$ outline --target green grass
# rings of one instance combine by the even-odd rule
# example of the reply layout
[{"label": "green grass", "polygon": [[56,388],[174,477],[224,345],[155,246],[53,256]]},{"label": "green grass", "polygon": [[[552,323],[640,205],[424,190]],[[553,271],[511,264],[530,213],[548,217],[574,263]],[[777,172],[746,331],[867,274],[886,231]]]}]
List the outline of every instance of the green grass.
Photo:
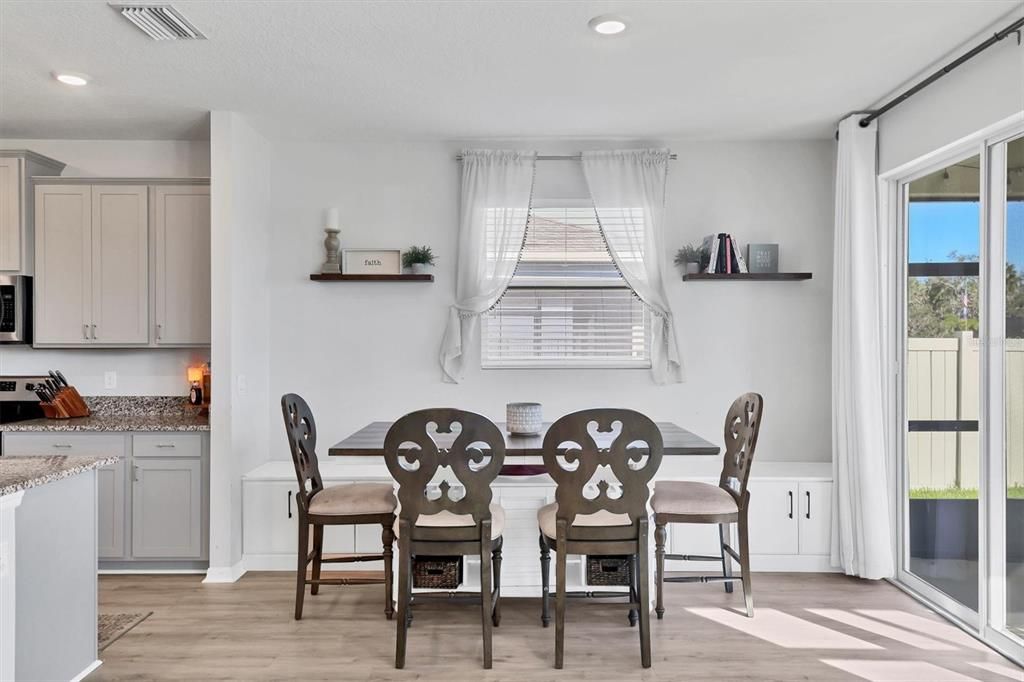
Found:
[{"label": "green grass", "polygon": [[[946,488],[942,489],[926,488],[916,488],[910,490],[910,499],[978,499],[978,490],[971,488]],[[1013,499],[1024,499],[1024,486],[1012,486],[1007,489],[1007,497]]]}]

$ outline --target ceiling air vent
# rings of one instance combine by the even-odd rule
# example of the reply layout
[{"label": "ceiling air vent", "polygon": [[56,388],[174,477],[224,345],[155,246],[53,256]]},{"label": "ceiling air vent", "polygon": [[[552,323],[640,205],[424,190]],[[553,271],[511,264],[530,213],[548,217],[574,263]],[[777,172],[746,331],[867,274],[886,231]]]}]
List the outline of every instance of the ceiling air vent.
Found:
[{"label": "ceiling air vent", "polygon": [[205,36],[186,19],[175,8],[168,4],[156,5],[132,5],[110,4],[127,19],[154,40],[190,40],[195,39],[206,40]]}]

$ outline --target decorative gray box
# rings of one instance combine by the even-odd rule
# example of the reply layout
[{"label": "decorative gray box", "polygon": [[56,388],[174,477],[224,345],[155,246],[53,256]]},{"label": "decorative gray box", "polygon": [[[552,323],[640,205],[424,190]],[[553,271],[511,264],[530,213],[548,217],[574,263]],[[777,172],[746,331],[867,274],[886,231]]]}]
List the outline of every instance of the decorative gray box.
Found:
[{"label": "decorative gray box", "polygon": [[754,244],[752,243],[748,245],[748,255],[747,262],[749,273],[775,273],[779,272],[778,244]]}]

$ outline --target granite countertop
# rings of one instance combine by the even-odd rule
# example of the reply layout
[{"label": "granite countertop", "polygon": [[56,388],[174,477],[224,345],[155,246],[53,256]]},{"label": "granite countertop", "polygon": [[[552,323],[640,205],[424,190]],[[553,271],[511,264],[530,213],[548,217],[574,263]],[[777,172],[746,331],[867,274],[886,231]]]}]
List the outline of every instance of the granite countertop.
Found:
[{"label": "granite countertop", "polygon": [[0,425],[0,432],[101,432],[164,431],[199,432],[209,431],[209,418],[198,414],[198,409],[189,405],[184,397],[176,396],[95,396],[84,398],[92,413],[89,417],[65,419],[34,419]]},{"label": "granite countertop", "polygon": [[117,462],[120,458],[116,456],[103,457],[99,456],[29,456],[25,457],[0,457],[0,496],[6,495],[46,484]]}]

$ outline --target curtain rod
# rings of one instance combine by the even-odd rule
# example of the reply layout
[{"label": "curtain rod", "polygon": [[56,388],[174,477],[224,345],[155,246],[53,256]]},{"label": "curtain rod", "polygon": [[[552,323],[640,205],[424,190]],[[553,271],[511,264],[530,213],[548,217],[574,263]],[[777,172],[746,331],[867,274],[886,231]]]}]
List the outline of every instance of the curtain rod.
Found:
[{"label": "curtain rod", "polygon": [[[579,160],[582,158],[582,154],[578,153],[577,154],[567,155],[538,155],[536,158],[537,161],[554,161],[575,160]],[[670,160],[676,160],[677,156],[674,152],[668,156]],[[462,154],[456,154],[455,160],[460,161],[464,158]]]},{"label": "curtain rod", "polygon": [[940,69],[922,81],[908,89],[877,109],[868,111],[868,115],[859,121],[860,127],[866,127],[874,120],[911,97],[929,85],[963,64],[1011,34],[1016,33],[1018,45],[1021,45],[1021,31],[1024,26],[1024,18],[1021,18],[995,34],[969,51]]}]

